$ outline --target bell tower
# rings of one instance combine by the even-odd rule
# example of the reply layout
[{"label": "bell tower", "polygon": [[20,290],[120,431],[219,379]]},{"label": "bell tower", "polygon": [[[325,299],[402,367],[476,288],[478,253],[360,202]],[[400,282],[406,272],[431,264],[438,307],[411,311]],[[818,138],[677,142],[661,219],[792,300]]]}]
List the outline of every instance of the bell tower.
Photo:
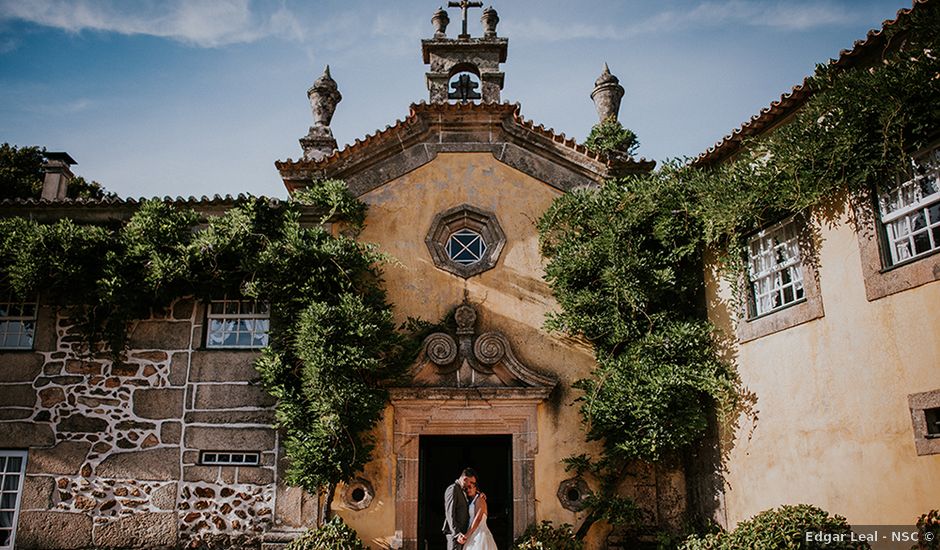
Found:
[{"label": "bell tower", "polygon": [[507,60],[508,39],[497,36],[496,29],[499,19],[497,11],[490,6],[483,10],[481,20],[483,32],[482,37],[471,37],[468,30],[468,9],[483,7],[482,2],[463,0],[449,2],[448,7],[462,9],[462,32],[455,38],[448,38],[445,32],[450,21],[448,13],[440,7],[431,19],[435,29],[434,38],[422,40],[423,62],[431,66],[426,76],[430,103],[445,103],[449,101],[468,102],[499,103],[504,81],[504,73],[500,71],[500,64]]}]

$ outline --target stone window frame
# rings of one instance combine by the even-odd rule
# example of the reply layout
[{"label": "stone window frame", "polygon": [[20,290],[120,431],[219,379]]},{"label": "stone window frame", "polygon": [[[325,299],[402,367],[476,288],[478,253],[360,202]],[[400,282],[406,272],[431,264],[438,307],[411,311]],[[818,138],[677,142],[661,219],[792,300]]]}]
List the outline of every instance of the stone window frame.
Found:
[{"label": "stone window frame", "polygon": [[940,409],[940,388],[935,390],[908,395],[908,400],[912,421],[915,449],[918,456],[922,456],[940,454],[940,434],[930,434],[928,429],[926,413],[927,410]]},{"label": "stone window frame", "polygon": [[[261,453],[256,451],[241,451],[220,450],[216,451],[200,451],[199,464],[207,466],[229,466],[248,467],[261,465]],[[241,460],[234,460],[235,456],[241,457]]]},{"label": "stone window frame", "polygon": [[[7,471],[11,458],[19,458],[20,462],[19,469],[15,474],[18,478],[17,486],[15,490],[15,500],[13,508],[3,507],[0,503],[0,510],[6,512],[12,510],[13,514],[11,526],[9,529],[3,527],[2,530],[9,530],[10,534],[8,545],[0,545],[0,549],[11,549],[15,548],[16,531],[22,498],[25,479],[27,456],[27,452],[23,450],[0,449],[0,481],[0,487],[6,487],[6,477],[12,477],[14,473]],[[14,491],[3,491],[1,494],[13,493]]]},{"label": "stone window frame", "polygon": [[[205,315],[204,334],[204,343],[203,348],[207,350],[258,350],[268,345],[270,326],[270,307],[268,303],[238,297],[232,298],[224,294],[221,298],[211,299],[204,304]],[[241,345],[224,344],[224,339],[219,343],[214,343],[212,338],[213,330],[212,325],[214,321],[236,322],[236,331],[223,331],[223,334],[236,334],[236,339],[238,334],[249,334],[249,343]],[[263,331],[254,327],[249,331],[237,331],[243,321],[268,321]],[[226,304],[237,303],[238,313],[224,313]],[[222,304],[223,313],[213,313],[213,305]],[[263,343],[256,343],[253,335],[262,334],[264,335]],[[250,308],[249,312],[242,313],[242,307]],[[263,306],[264,311],[258,312],[259,306]]]},{"label": "stone window frame", "polygon": [[[745,292],[746,298],[738,315],[736,331],[739,342],[744,343],[821,318],[825,315],[817,268],[814,261],[805,261],[816,248],[816,241],[807,214],[798,214],[770,224],[746,238],[747,248],[744,252],[747,271],[738,283]],[[752,238],[791,223],[794,224],[800,253],[800,266],[802,274],[803,297],[759,315],[755,315],[754,294],[750,274],[751,265],[750,246]]]},{"label": "stone window frame", "polygon": [[[495,214],[468,204],[463,204],[438,213],[433,219],[425,240],[429,252],[436,267],[466,279],[494,268],[505,245],[506,238]],[[463,229],[469,229],[481,235],[486,248],[482,258],[478,261],[471,264],[461,264],[452,260],[448,253],[448,242],[452,234]]]},{"label": "stone window frame", "polygon": [[[38,317],[39,303],[38,296],[29,301],[16,299],[11,290],[5,288],[0,295],[4,297],[0,301],[0,351],[31,351],[34,347]],[[11,335],[15,337],[16,343],[8,346],[7,342]],[[28,339],[28,344],[21,344],[24,337]],[[31,314],[26,313],[28,307],[31,307]],[[11,311],[15,311],[17,315],[10,315]],[[17,327],[19,330],[10,330]]]},{"label": "stone window frame", "polygon": [[[856,207],[855,212],[859,252],[867,300],[872,301],[926,284],[940,280],[940,247],[892,265],[890,252],[888,248],[888,234],[882,219],[882,195],[874,188],[871,193],[871,200]],[[912,159],[925,155],[936,154],[940,151],[940,141],[936,141],[928,147],[912,155]],[[926,208],[937,204],[932,200],[919,206]]]}]

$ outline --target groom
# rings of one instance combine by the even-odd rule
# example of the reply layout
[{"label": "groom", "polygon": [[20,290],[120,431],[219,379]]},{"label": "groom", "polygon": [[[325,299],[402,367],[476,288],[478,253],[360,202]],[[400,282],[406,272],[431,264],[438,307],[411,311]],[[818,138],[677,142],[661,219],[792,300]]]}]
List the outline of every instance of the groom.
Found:
[{"label": "groom", "polygon": [[475,487],[477,482],[476,472],[471,468],[465,468],[458,479],[446,489],[444,495],[445,521],[442,529],[447,542],[447,550],[461,550],[465,541],[465,534],[469,525],[469,505],[465,492],[471,486]]}]

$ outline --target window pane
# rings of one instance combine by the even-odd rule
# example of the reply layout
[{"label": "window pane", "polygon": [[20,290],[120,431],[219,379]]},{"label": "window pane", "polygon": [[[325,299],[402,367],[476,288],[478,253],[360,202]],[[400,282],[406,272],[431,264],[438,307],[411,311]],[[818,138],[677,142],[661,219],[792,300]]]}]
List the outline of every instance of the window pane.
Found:
[{"label": "window pane", "polygon": [[17,456],[13,456],[8,458],[6,471],[11,472],[20,472],[22,465],[22,457]]},{"label": "window pane", "polygon": [[14,511],[2,511],[0,514],[0,528],[13,528],[13,521]]},{"label": "window pane", "polygon": [[9,546],[10,542],[12,531],[7,529],[0,529],[0,546]]},{"label": "window pane", "polygon": [[16,474],[7,474],[4,478],[2,490],[7,491],[15,491],[18,489],[19,481],[19,476]]},{"label": "window pane", "polygon": [[923,232],[915,235],[914,238],[915,254],[919,254],[923,253],[928,252],[931,248],[930,240],[927,232]]},{"label": "window pane", "polygon": [[7,510],[15,508],[16,500],[16,492],[4,492],[0,498],[0,509],[7,509]]}]

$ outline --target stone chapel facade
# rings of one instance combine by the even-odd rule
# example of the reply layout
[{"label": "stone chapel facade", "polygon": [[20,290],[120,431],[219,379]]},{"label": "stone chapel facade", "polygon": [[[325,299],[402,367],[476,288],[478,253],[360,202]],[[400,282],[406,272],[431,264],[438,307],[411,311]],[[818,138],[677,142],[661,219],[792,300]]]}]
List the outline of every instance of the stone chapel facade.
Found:
[{"label": "stone chapel facade", "polygon": [[[482,13],[482,36],[447,36],[448,16],[442,9],[433,15],[434,35],[420,44],[427,71],[428,101],[412,105],[406,119],[338,151],[329,124],[341,94],[327,69],[308,91],[315,123],[301,140],[303,158],[275,163],[291,193],[317,178],[341,178],[369,208],[362,240],[375,243],[397,261],[385,269],[385,284],[398,321],[412,316],[435,321],[453,312],[456,330],[429,336],[405,386],[394,388],[376,437],[375,458],[356,481],[339,488],[335,509],[371,548],[441,549],[442,490],[467,465],[475,466],[490,503],[492,528],[502,549],[528,525],[543,520],[580,525],[590,483],[565,471],[562,458],[588,451],[571,384],[593,370],[593,352],[581,342],[544,330],[544,317],[557,306],[545,281],[534,222],[560,194],[616,175],[652,171],[653,161],[605,157],[524,118],[518,105],[500,102],[509,40],[497,34],[498,14],[490,7]],[[273,422],[273,401],[260,387],[253,363],[265,341],[265,308],[223,297],[204,303],[184,297],[132,327],[126,361],[81,357],[71,323],[41,297],[25,305],[0,294],[0,484],[0,548],[61,548],[179,548],[193,543],[277,548],[316,521],[316,499],[282,483],[283,454]],[[938,402],[940,254],[924,254],[891,270],[878,265],[877,241],[846,223],[824,229],[820,266],[805,266],[803,297],[790,307],[738,322],[735,312],[712,308],[710,318],[739,339],[741,376],[761,401],[760,424],[731,435],[728,491],[716,491],[710,512],[728,527],[770,506],[808,501],[849,517],[850,522],[908,522],[935,503],[940,487],[937,444]],[[86,223],[126,219],[138,206],[133,199],[67,200],[61,192],[72,161],[67,155],[49,159],[44,199],[0,202],[0,215],[51,221],[67,216]],[[619,491],[635,499],[657,527],[678,527],[705,490],[679,467],[637,465]],[[606,69],[591,94],[601,120],[617,114],[624,89]],[[800,103],[797,91],[744,129],[757,132],[785,120]],[[224,212],[241,198],[171,200],[207,216]],[[734,135],[698,160],[717,163],[733,153]],[[723,302],[729,291],[716,277],[708,278],[709,303]],[[592,530],[589,548],[619,547],[603,528]],[[226,329],[232,320],[255,328],[248,332]],[[921,344],[903,349],[900,331]]]},{"label": "stone chapel facade", "polygon": [[[593,353],[583,343],[546,332],[542,322],[556,305],[544,280],[534,222],[558,195],[580,186],[592,186],[613,175],[650,171],[656,163],[630,158],[607,158],[522,117],[519,106],[500,102],[509,40],[497,35],[498,13],[490,7],[482,13],[483,36],[446,36],[447,12],[434,13],[435,36],[421,43],[430,100],[413,105],[407,119],[338,151],[329,127],[341,94],[327,69],[308,91],[315,123],[301,140],[303,159],[275,163],[290,192],[322,177],[342,179],[369,208],[363,240],[376,243],[396,261],[385,270],[385,284],[397,318],[439,319],[453,311],[457,332],[432,334],[413,368],[413,383],[392,390],[391,402],[378,429],[376,457],[357,481],[341,488],[334,507],[370,547],[441,548],[442,492],[464,466],[475,466],[490,500],[492,530],[502,548],[540,519],[579,524],[589,485],[565,472],[561,459],[586,450],[571,383],[592,371]],[[132,327],[126,361],[83,357],[69,320],[41,298],[23,305],[4,296],[4,348],[0,352],[0,458],[10,490],[0,509],[7,519],[0,532],[18,548],[167,548],[196,544],[278,547],[316,521],[316,499],[282,483],[283,455],[273,423],[273,400],[262,389],[252,364],[265,340],[266,310],[224,297],[204,303],[184,297]],[[66,155],[47,159],[48,194],[41,200],[5,201],[1,213],[49,221],[68,216],[84,224],[125,219],[138,207],[133,199],[67,200],[61,192],[73,161]],[[678,468],[640,466],[622,490],[645,504],[655,524],[678,525],[686,508],[683,475]],[[616,116],[623,89],[606,69],[592,94],[601,117]],[[210,217],[234,206],[241,198],[170,200]],[[223,328],[232,322],[254,326],[251,332]],[[594,547],[604,546],[607,532],[593,536]]]}]

